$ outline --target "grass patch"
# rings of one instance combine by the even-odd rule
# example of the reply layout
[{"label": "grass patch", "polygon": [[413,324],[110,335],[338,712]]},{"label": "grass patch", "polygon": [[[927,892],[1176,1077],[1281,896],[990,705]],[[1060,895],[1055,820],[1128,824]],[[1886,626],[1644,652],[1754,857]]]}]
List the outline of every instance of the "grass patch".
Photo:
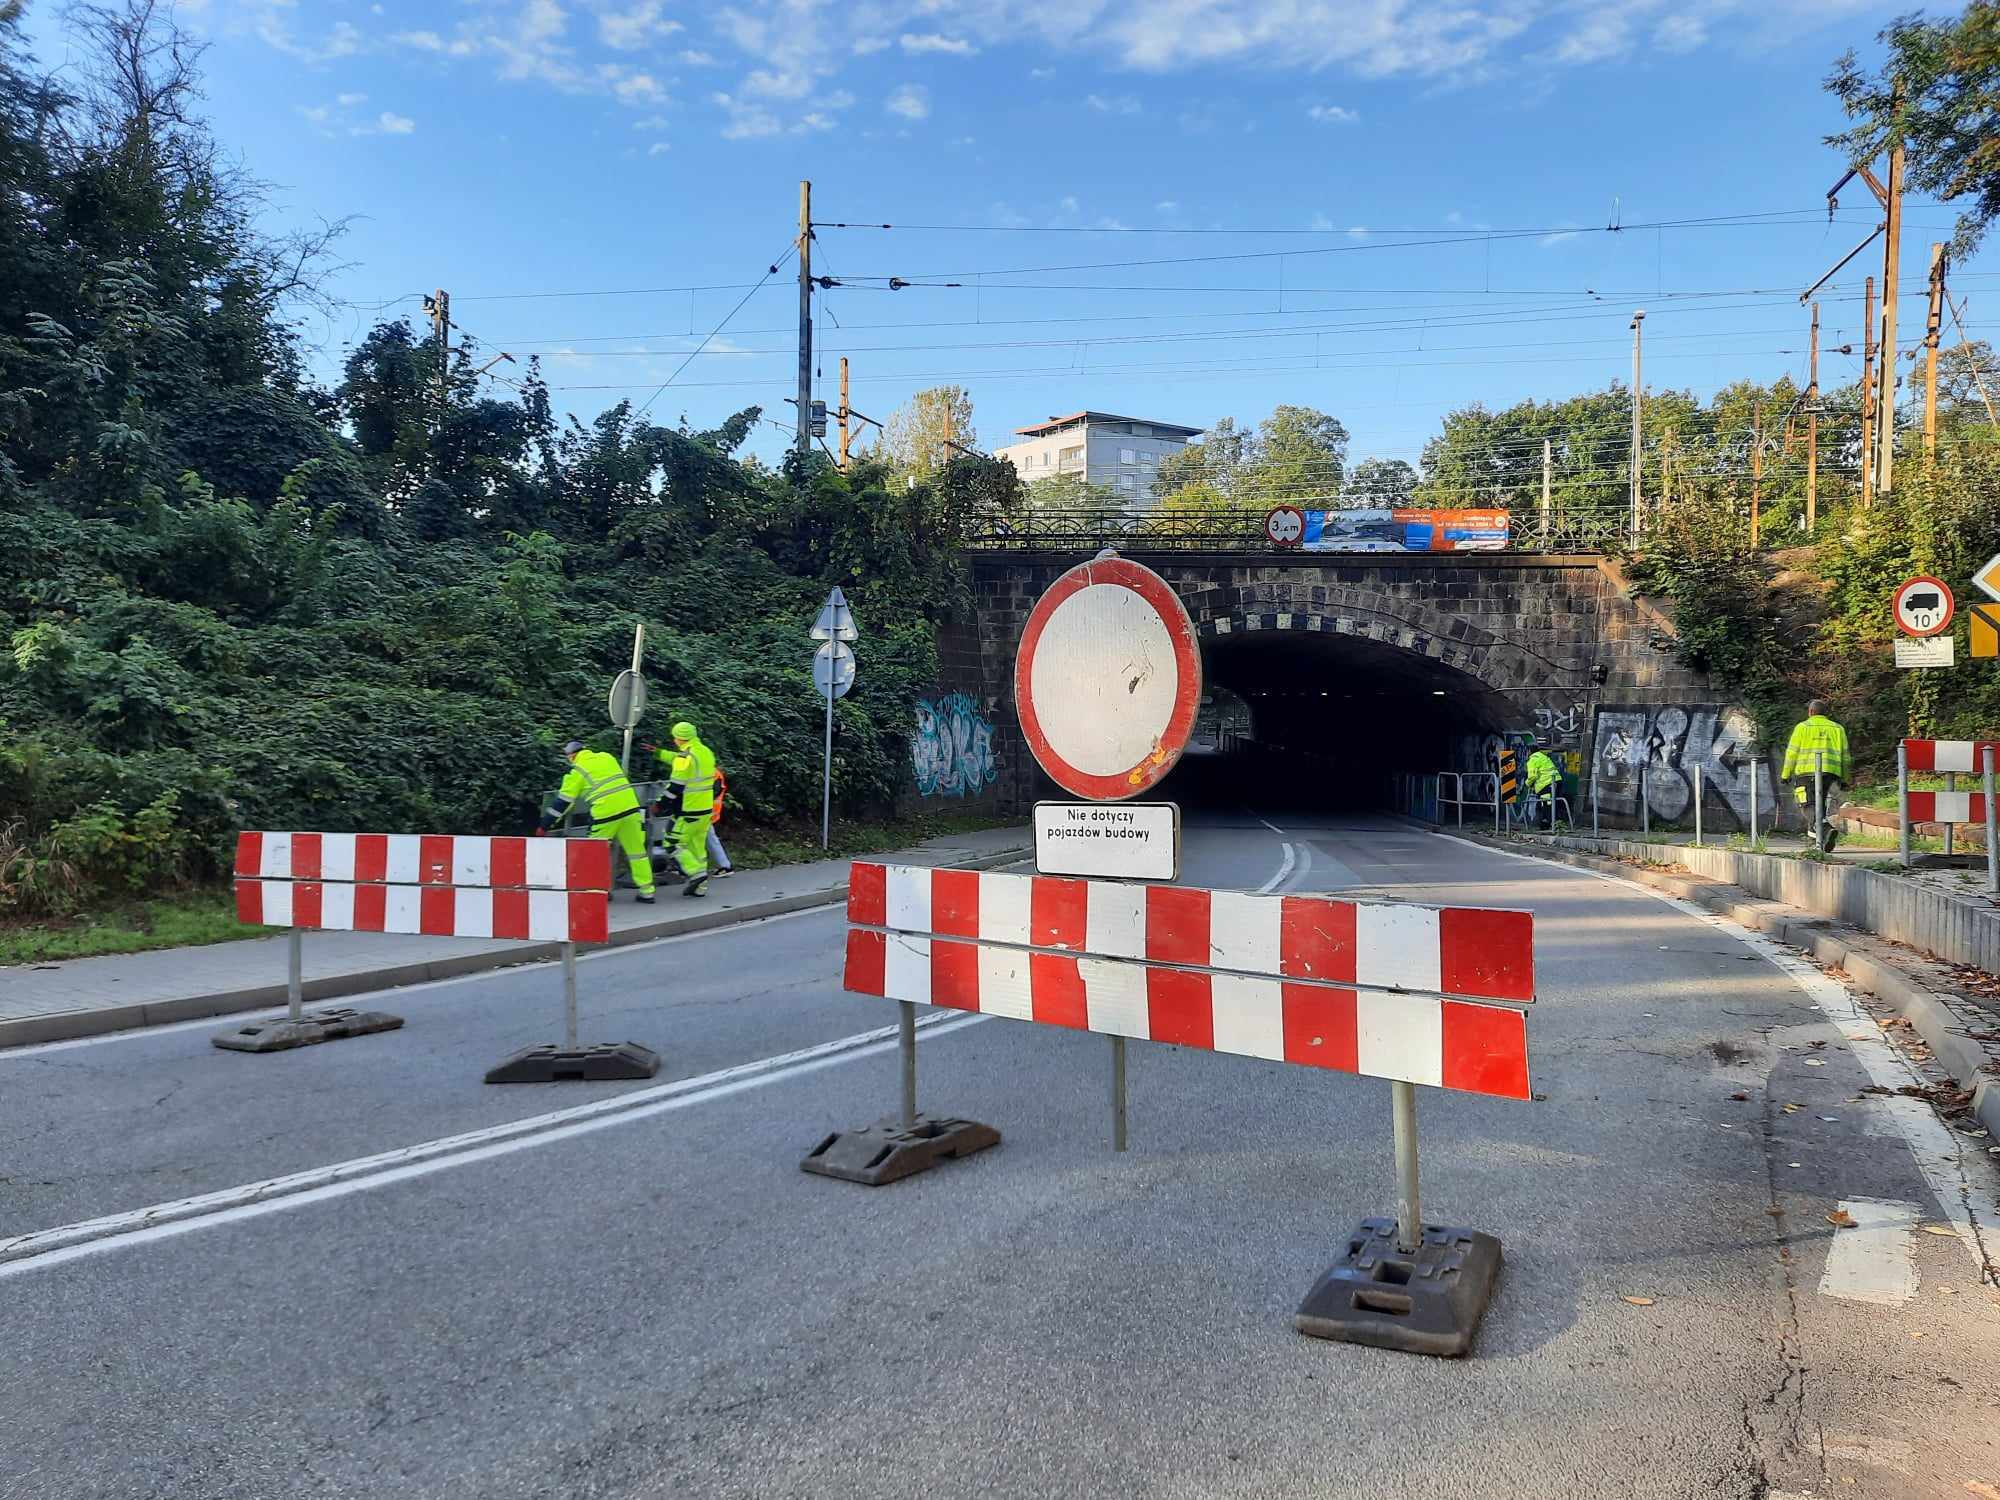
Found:
[{"label": "grass patch", "polygon": [[733,824],[726,813],[719,831],[733,867],[740,871],[875,853],[919,844],[929,839],[1005,827],[1022,826],[1023,819],[986,814],[954,813],[921,814],[908,818],[856,823],[834,822],[831,831],[831,850],[821,849],[818,823],[798,820],[768,824]]},{"label": "grass patch", "polygon": [[86,917],[0,924],[0,966],[209,944],[262,936],[277,929],[245,925],[237,921],[233,893],[223,888],[127,902]]}]

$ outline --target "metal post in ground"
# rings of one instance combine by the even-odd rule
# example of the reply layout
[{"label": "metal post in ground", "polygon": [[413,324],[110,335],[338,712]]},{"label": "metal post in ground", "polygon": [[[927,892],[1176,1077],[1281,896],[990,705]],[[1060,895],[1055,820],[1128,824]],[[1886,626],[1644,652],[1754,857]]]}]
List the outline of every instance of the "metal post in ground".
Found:
[{"label": "metal post in ground", "polygon": [[1126,1037],[1114,1035],[1111,1039],[1111,1100],[1113,1141],[1114,1151],[1124,1152],[1127,1146]]},{"label": "metal post in ground", "polygon": [[578,1044],[578,1017],[575,944],[567,942],[562,945],[561,953],[563,973],[565,1011],[565,1046],[574,1052]]},{"label": "metal post in ground", "polygon": [[1641,815],[1641,827],[1642,839],[1650,836],[1650,810],[1647,789],[1647,762],[1642,761],[1639,768],[1639,799]]},{"label": "metal post in ground", "polygon": [[1912,863],[1909,818],[1907,748],[1900,739],[1897,746],[1897,769],[1899,832],[1899,856],[1901,864],[1907,869]]},{"label": "metal post in ground", "polygon": [[1404,1253],[1412,1252],[1422,1243],[1422,1235],[1414,1084],[1396,1079],[1392,1084],[1392,1125],[1398,1181],[1398,1245]]},{"label": "metal post in ground", "polygon": [[1590,783],[1590,794],[1592,817],[1592,837],[1600,837],[1598,795],[1598,765],[1596,755],[1593,749]]},{"label": "metal post in ground", "polygon": [[1753,848],[1758,836],[1759,799],[1758,795],[1761,760],[1753,760],[1750,767],[1748,838]]},{"label": "metal post in ground", "polygon": [[295,1024],[302,1020],[302,930],[293,926],[289,931],[288,952],[288,1019]]},{"label": "metal post in ground", "polygon": [[1995,755],[1992,746],[1983,748],[1983,786],[1989,893],[2000,894],[2000,847],[1996,843],[1996,821],[2000,821],[2000,814],[1996,814],[1995,799]]},{"label": "metal post in ground", "polygon": [[[1955,823],[1945,819],[1942,823],[1943,837],[1943,852],[1948,858],[1954,854],[1954,845]],[[1956,790],[1956,772],[1947,772],[1947,792]]]},{"label": "metal post in ground", "polygon": [[1703,777],[1702,768],[1698,762],[1694,768],[1694,845],[1698,847],[1702,846],[1702,813]]}]

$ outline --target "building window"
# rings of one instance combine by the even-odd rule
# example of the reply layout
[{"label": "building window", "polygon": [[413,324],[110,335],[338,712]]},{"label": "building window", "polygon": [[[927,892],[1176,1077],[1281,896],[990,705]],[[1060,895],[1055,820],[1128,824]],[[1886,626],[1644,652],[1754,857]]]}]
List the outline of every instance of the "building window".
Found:
[{"label": "building window", "polygon": [[1149,450],[1142,450],[1139,455],[1139,462],[1142,468],[1152,468],[1155,461],[1155,454]]},{"label": "building window", "polygon": [[1064,467],[1074,463],[1081,465],[1084,451],[1082,445],[1063,448],[1060,453],[1060,460]]},{"label": "building window", "polygon": [[1134,490],[1135,486],[1134,476],[1127,474],[1120,474],[1117,478],[1117,483],[1120,488],[1129,492]]},{"label": "building window", "polygon": [[1120,462],[1125,465],[1132,465],[1136,463],[1137,457],[1134,449],[1123,447],[1120,451]]}]

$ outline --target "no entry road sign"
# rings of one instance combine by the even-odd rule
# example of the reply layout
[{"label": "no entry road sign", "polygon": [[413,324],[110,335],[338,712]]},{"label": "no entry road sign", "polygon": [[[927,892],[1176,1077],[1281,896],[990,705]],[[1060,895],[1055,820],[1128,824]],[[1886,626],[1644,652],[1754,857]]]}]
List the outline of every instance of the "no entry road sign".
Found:
[{"label": "no entry road sign", "polygon": [[1034,606],[1024,629],[1015,665],[1015,702],[1025,739],[1042,769],[1067,792],[1096,801],[1120,800],[1140,794],[1158,782],[1179,759],[1193,727],[1202,689],[1201,660],[1191,621],[1173,589],[1150,569],[1108,554],[1063,573]]},{"label": "no entry road sign", "polygon": [[1909,579],[1899,586],[1894,597],[1894,614],[1898,628],[1907,635],[1921,639],[1939,635],[1948,629],[1953,619],[1955,603],[1951,590],[1942,580],[1926,575],[1920,575]]}]

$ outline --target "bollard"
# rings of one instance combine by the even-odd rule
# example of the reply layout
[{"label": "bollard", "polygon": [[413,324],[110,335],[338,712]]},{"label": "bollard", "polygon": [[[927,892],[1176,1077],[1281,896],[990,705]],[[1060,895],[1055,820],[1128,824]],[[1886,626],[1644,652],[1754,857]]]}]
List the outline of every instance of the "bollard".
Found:
[{"label": "bollard", "polygon": [[1126,1038],[1120,1035],[1110,1037],[1112,1058],[1111,1097],[1114,1152],[1125,1152],[1127,1147]]},{"label": "bollard", "polygon": [[1907,746],[1900,739],[1897,746],[1899,833],[1899,856],[1903,867],[1908,868],[1912,863],[1909,821]]},{"label": "bollard", "polygon": [[1702,846],[1702,813],[1703,777],[1701,764],[1697,763],[1694,769],[1694,845],[1698,847]]},{"label": "bollard", "polygon": [[1995,768],[1994,748],[1989,745],[1983,750],[1983,783],[1989,893],[2000,894],[2000,847],[1996,847]]}]

